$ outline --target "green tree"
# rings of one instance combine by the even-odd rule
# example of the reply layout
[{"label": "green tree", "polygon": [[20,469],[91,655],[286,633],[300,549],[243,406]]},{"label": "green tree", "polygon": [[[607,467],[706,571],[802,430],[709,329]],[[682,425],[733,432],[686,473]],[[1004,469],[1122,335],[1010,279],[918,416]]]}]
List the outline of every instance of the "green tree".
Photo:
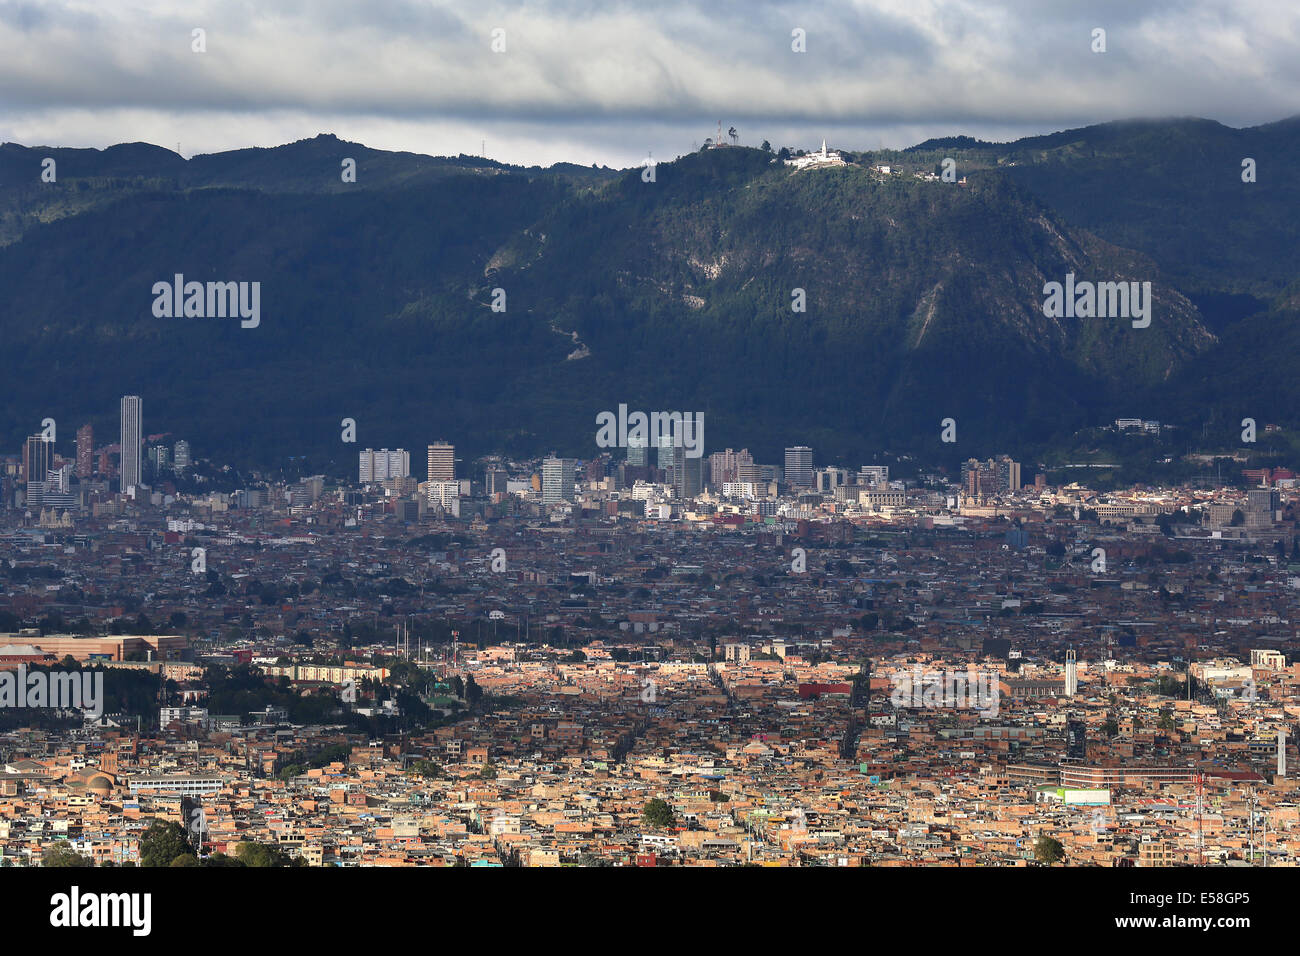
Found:
[{"label": "green tree", "polygon": [[179,856],[186,854],[195,855],[193,847],[189,844],[185,830],[177,823],[154,818],[140,838],[139,847],[141,865],[147,867],[167,867]]},{"label": "green tree", "polygon": [[245,867],[292,867],[300,865],[300,861],[295,860],[282,850],[275,846],[254,842],[240,842],[236,848],[236,857]]},{"label": "green tree", "polygon": [[1063,860],[1065,856],[1064,847],[1057,839],[1044,835],[1040,835],[1034,845],[1034,858],[1039,864],[1050,865]]},{"label": "green tree", "polygon": [[665,828],[672,827],[675,822],[675,816],[671,806],[661,798],[653,798],[645,804],[643,811],[643,821],[649,826],[655,828]]},{"label": "green tree", "polygon": [[66,841],[60,841],[48,847],[42,854],[41,867],[80,868],[90,867],[94,865],[91,858],[77,853]]},{"label": "green tree", "polygon": [[203,862],[203,866],[208,867],[241,867],[245,865],[236,858],[222,853],[213,853]]}]

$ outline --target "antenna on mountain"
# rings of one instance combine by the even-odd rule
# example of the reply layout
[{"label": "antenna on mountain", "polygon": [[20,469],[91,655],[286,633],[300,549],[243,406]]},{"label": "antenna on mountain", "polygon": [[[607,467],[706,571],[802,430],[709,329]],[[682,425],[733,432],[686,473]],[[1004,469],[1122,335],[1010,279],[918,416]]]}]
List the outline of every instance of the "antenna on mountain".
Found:
[{"label": "antenna on mountain", "polygon": [[481,152],[480,154],[481,158],[486,158],[485,147],[485,139],[481,141]]}]

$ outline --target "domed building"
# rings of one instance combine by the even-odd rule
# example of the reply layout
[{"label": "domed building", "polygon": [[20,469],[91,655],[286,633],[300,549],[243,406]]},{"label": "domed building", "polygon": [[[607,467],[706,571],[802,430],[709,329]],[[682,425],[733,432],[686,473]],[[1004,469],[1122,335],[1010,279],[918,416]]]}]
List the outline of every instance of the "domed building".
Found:
[{"label": "domed building", "polygon": [[117,774],[95,767],[87,768],[73,772],[63,779],[64,784],[70,791],[86,793],[102,799],[109,797],[117,787]]}]

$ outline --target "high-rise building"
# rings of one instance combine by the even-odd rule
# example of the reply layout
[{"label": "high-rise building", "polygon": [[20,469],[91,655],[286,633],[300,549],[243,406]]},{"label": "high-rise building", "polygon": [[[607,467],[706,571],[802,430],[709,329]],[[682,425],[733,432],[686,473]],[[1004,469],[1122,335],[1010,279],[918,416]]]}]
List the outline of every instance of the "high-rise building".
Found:
[{"label": "high-rise building", "polygon": [[675,497],[687,500],[695,498],[702,490],[702,479],[704,459],[700,457],[691,457],[686,454],[687,449],[680,445],[674,448],[673,471],[673,484]]},{"label": "high-rise building", "polygon": [[142,484],[142,401],[140,396],[128,395],[122,397],[120,409],[120,491],[125,494],[132,487]]},{"label": "high-rise building", "polygon": [[390,450],[385,448],[380,450],[366,449],[359,453],[359,482],[363,484],[368,483],[378,483],[391,479],[409,477],[410,472],[409,459],[409,452],[403,449]]},{"label": "high-rise building", "polygon": [[997,459],[996,464],[998,483],[1001,490],[1011,492],[1019,491],[1021,487],[1021,464],[1013,460],[1009,456],[1003,455]]},{"label": "high-rise building", "polygon": [[166,445],[161,444],[148,447],[147,458],[155,473],[160,473],[170,468],[171,461],[170,456],[170,448]]},{"label": "high-rise building", "polygon": [[542,500],[544,507],[566,501],[572,501],[574,497],[576,476],[576,462],[572,459],[547,458],[543,461],[542,476]]},{"label": "high-rise building", "polygon": [[436,442],[428,446],[428,481],[453,481],[455,477],[454,445],[443,442]]},{"label": "high-rise building", "polygon": [[961,473],[961,481],[963,489],[966,495],[977,498],[994,493],[993,479],[986,471],[984,466],[978,459],[971,458],[962,464]]},{"label": "high-rise building", "polygon": [[485,472],[485,487],[487,496],[493,496],[497,494],[504,494],[508,492],[509,475],[506,469],[498,467],[489,467]]},{"label": "high-rise building", "polygon": [[638,467],[644,467],[648,465],[649,459],[649,448],[648,443],[634,443],[630,438],[629,441],[627,451],[626,463],[631,466]]},{"label": "high-rise building", "polygon": [[40,434],[28,437],[24,445],[23,458],[23,478],[28,484],[44,482],[51,463],[51,443],[45,441]]},{"label": "high-rise building", "polygon": [[737,452],[727,447],[725,451],[712,453],[709,457],[708,483],[714,487],[720,487],[723,483],[744,481],[740,476],[740,469],[742,465],[753,465],[753,460],[746,448]]},{"label": "high-rise building", "polygon": [[66,462],[58,467],[52,467],[47,470],[44,486],[45,503],[49,503],[52,496],[70,493],[73,465]]},{"label": "high-rise building", "polygon": [[289,487],[288,492],[290,506],[294,508],[299,507],[305,507],[316,502],[322,496],[324,489],[324,475],[317,475],[305,478]]},{"label": "high-rise building", "polygon": [[93,447],[94,443],[93,428],[91,424],[86,424],[77,430],[76,445],[76,475],[78,479],[85,480],[92,476],[94,456]]},{"label": "high-rise building", "polygon": [[805,445],[785,448],[785,463],[784,470],[786,482],[793,487],[804,488],[812,488],[813,478],[813,450]]},{"label": "high-rise building", "polygon": [[962,466],[962,483],[965,493],[973,497],[982,497],[1017,491],[1021,488],[1021,465],[1006,455],[1002,455],[995,459],[991,458],[983,462],[973,458],[967,460]]},{"label": "high-rise building", "polygon": [[1076,652],[1072,649],[1068,649],[1066,653],[1065,676],[1065,697],[1074,697],[1077,692],[1078,681]]},{"label": "high-rise building", "polygon": [[674,445],[678,437],[671,434],[659,434],[655,439],[657,453],[656,466],[661,470],[666,470],[672,466]]},{"label": "high-rise building", "polygon": [[192,461],[189,442],[185,440],[179,440],[174,444],[173,455],[174,467],[177,473],[182,472],[191,465]]},{"label": "high-rise building", "polygon": [[849,475],[846,469],[832,466],[814,471],[815,487],[818,493],[832,494],[838,489],[849,484]]},{"label": "high-rise building", "polygon": [[408,451],[404,449],[387,450],[388,460],[388,475],[389,479],[410,477],[410,456]]}]

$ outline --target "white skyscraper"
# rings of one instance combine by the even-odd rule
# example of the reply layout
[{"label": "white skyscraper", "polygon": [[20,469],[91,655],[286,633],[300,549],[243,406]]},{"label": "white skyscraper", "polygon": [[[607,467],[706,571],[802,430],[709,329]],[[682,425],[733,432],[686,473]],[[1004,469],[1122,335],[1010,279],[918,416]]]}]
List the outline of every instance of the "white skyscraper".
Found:
[{"label": "white skyscraper", "polygon": [[125,494],[129,488],[142,484],[142,401],[140,396],[128,395],[121,398],[120,455],[120,491]]},{"label": "white skyscraper", "polygon": [[391,450],[383,449],[376,451],[372,449],[365,449],[359,453],[359,483],[381,482],[393,478],[402,478],[410,475],[409,452],[402,449]]},{"label": "white skyscraper", "polygon": [[1068,649],[1066,654],[1065,673],[1065,697],[1072,697],[1076,695],[1078,685],[1076,652],[1072,649]]},{"label": "white skyscraper", "polygon": [[574,497],[574,487],[576,479],[576,460],[570,459],[547,458],[543,461],[542,474],[542,504],[547,506],[565,501],[572,501]]},{"label": "white skyscraper", "polygon": [[387,459],[388,479],[410,477],[410,460],[409,451],[402,449],[386,450]]}]

